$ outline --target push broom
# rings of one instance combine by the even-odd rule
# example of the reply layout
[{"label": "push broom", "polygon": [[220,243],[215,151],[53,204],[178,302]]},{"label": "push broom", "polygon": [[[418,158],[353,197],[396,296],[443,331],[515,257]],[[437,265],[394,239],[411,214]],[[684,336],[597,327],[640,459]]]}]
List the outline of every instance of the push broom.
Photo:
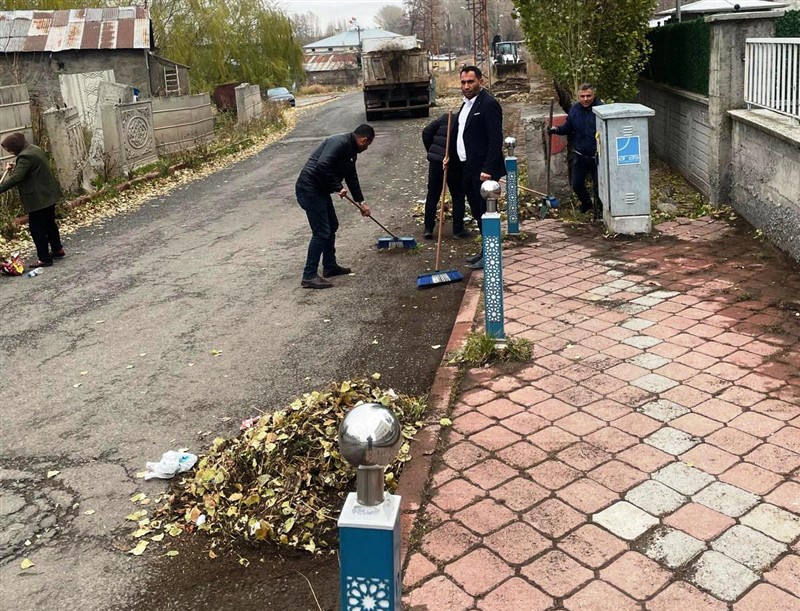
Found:
[{"label": "push broom", "polygon": [[[443,185],[439,208],[438,223],[438,234],[435,265],[435,272],[428,274],[419,274],[417,282],[417,288],[422,289],[459,281],[463,280],[462,274],[456,270],[439,271],[440,257],[442,238],[442,229],[444,221],[444,210],[445,198],[447,187],[447,178],[448,166],[444,166]],[[451,131],[452,112],[448,112],[447,137],[445,151],[445,158],[449,160],[450,135]]]},{"label": "push broom", "polygon": [[[377,242],[377,249],[385,249],[397,247],[408,249],[414,248],[418,245],[414,237],[398,237],[390,231],[387,228],[371,215],[369,217],[392,237],[380,237]],[[361,209],[359,205],[352,199],[348,195],[342,196],[358,208]]]}]

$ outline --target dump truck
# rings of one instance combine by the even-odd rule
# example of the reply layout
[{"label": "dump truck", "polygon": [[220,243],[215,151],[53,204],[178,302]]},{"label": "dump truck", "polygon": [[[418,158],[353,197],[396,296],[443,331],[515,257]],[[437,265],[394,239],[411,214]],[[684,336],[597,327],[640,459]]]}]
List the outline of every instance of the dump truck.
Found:
[{"label": "dump truck", "polygon": [[493,76],[492,93],[499,98],[504,98],[517,93],[527,93],[531,89],[527,73],[527,65],[522,52],[524,41],[504,41],[497,35],[493,37],[491,63]]},{"label": "dump truck", "polygon": [[387,114],[408,111],[414,116],[423,117],[429,116],[431,99],[430,92],[431,75],[429,70],[427,52],[419,48],[416,36],[402,36],[390,38],[364,40],[362,44],[362,62],[364,101],[367,121],[375,120]]}]

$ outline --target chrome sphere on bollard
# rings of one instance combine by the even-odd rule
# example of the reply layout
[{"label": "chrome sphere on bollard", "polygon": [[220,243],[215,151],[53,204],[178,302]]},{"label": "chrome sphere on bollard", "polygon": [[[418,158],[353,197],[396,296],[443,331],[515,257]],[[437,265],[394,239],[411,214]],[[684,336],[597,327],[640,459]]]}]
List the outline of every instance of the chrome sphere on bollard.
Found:
[{"label": "chrome sphere on bollard", "polygon": [[514,150],[517,143],[516,138],[512,137],[508,137],[504,139],[504,144],[506,148],[508,156],[514,156]]},{"label": "chrome sphere on bollard", "polygon": [[497,201],[502,192],[500,183],[493,180],[488,180],[483,182],[480,189],[480,193],[487,203],[487,212],[492,213],[497,213]]},{"label": "chrome sphere on bollard", "polygon": [[384,501],[383,475],[385,467],[393,462],[403,442],[402,427],[392,411],[378,403],[365,403],[354,408],[346,416],[340,426],[338,436],[341,454],[350,464],[358,468],[357,477],[357,496],[359,504],[369,506],[378,505]]}]

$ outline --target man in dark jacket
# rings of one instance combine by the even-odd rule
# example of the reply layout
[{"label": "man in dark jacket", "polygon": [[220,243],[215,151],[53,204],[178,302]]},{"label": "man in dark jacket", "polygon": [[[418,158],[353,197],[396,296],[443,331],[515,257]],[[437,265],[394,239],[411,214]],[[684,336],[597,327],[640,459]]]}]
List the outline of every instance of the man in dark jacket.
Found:
[{"label": "man in dark jacket", "polygon": [[[553,134],[572,136],[573,152],[573,160],[571,182],[571,186],[581,203],[580,210],[583,214],[593,209],[596,220],[602,217],[602,213],[598,193],[598,168],[596,130],[596,118],[591,108],[602,105],[602,102],[596,99],[593,85],[586,83],[579,86],[579,101],[570,108],[566,122],[559,127],[551,127],[549,131]],[[585,184],[588,174],[592,179],[594,202],[590,196]]]},{"label": "man in dark jacket", "polygon": [[[432,239],[436,220],[437,203],[441,197],[444,185],[444,164],[447,141],[448,114],[444,114],[424,127],[422,134],[422,139],[426,150],[429,163],[428,180],[428,187],[425,205],[424,224],[424,239]],[[457,116],[453,115],[451,120],[450,133],[449,161],[447,172],[447,185],[450,191],[452,203],[453,223],[453,235],[464,233],[465,196],[463,182],[463,165],[456,154]]]},{"label": "man in dark jacket", "polygon": [[[503,141],[502,128],[502,108],[495,98],[482,88],[482,71],[474,66],[464,66],[460,73],[461,90],[464,97],[464,102],[459,113],[457,140],[457,156],[464,164],[464,187],[473,217],[482,231],[481,218],[486,210],[486,202],[480,194],[481,184],[487,180],[498,180],[505,175],[505,166],[502,150]],[[480,270],[483,266],[482,252],[468,259],[471,268]],[[468,237],[465,231],[460,237]]]},{"label": "man in dark jacket", "polygon": [[[356,170],[357,155],[367,150],[375,135],[374,129],[366,124],[361,124],[351,133],[338,134],[326,138],[312,154],[303,168],[296,182],[296,195],[298,203],[307,215],[312,234],[308,249],[307,258],[301,282],[303,288],[318,289],[329,288],[334,285],[325,278],[351,273],[351,269],[337,264],[335,245],[335,234],[339,226],[337,217],[330,194],[337,192],[341,198],[347,195],[349,189],[363,216],[370,216],[370,210],[363,197]],[[322,258],[323,278],[318,275],[320,260]],[[346,182],[347,188],[342,187],[342,180]]]},{"label": "man in dark jacket", "polygon": [[0,145],[7,151],[16,156],[15,161],[7,164],[6,171],[6,178],[0,185],[0,194],[5,192],[16,186],[18,190],[21,203],[28,216],[30,233],[36,247],[38,260],[33,265],[38,266],[52,266],[54,258],[63,258],[65,254],[61,241],[55,214],[56,203],[61,198],[61,190],[50,168],[46,155],[42,149],[26,141],[23,133],[13,133],[4,139]]}]

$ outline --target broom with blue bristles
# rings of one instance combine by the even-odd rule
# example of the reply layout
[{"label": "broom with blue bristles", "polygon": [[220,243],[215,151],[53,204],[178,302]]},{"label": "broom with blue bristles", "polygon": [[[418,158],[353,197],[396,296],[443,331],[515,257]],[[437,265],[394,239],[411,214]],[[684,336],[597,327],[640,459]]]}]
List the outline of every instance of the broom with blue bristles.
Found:
[{"label": "broom with blue bristles", "polygon": [[[428,274],[419,274],[417,284],[418,289],[423,289],[463,280],[462,274],[455,269],[443,271],[439,270],[441,246],[442,240],[442,229],[444,221],[444,210],[445,198],[447,187],[447,178],[448,166],[444,166],[443,185],[439,208],[438,225],[438,234],[435,264],[435,272]],[[449,160],[450,136],[451,132],[452,112],[448,112],[447,137],[445,151],[445,159]]]},{"label": "broom with blue bristles", "polygon": [[[414,237],[399,237],[394,234],[370,214],[369,217],[372,220],[392,237],[382,237],[378,238],[377,245],[377,249],[385,249],[397,247],[407,249],[413,249],[418,245]],[[343,195],[342,197],[346,199],[361,210],[361,206],[347,195]]]}]

